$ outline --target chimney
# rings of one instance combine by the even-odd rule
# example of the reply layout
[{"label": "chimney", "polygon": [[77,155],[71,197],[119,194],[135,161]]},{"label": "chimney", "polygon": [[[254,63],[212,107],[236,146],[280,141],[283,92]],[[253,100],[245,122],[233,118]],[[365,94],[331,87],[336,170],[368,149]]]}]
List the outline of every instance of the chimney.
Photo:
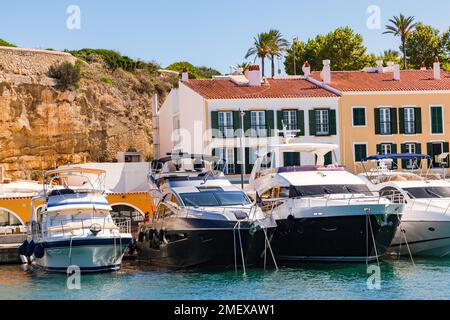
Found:
[{"label": "chimney", "polygon": [[248,67],[246,74],[246,76],[249,82],[249,86],[261,86],[261,76],[260,69],[259,65],[253,64]]},{"label": "chimney", "polygon": [[310,65],[308,61],[304,61],[306,62],[303,65],[302,70],[304,74],[305,77],[309,77],[310,75],[310,69],[311,71]]},{"label": "chimney", "polygon": [[182,76],[181,81],[184,82],[188,82],[189,79],[189,75],[187,69],[183,69],[182,74]]},{"label": "chimney", "polygon": [[421,63],[420,70],[423,71],[427,70],[427,68],[425,62],[424,61]]},{"label": "chimney", "polygon": [[382,73],[383,71],[383,60],[376,60],[376,66],[377,66],[376,68],[378,72]]},{"label": "chimney", "polygon": [[323,68],[320,75],[322,80],[324,84],[328,84],[331,83],[331,73],[330,64],[330,60],[327,59],[322,61],[323,63]]},{"label": "chimney", "polygon": [[393,67],[393,74],[394,74],[393,76],[394,80],[399,81],[400,81],[400,65],[398,64],[394,64]]},{"label": "chimney", "polygon": [[433,76],[434,80],[440,80],[441,76],[440,73],[440,63],[438,57],[437,58],[436,56],[435,61],[433,64]]}]

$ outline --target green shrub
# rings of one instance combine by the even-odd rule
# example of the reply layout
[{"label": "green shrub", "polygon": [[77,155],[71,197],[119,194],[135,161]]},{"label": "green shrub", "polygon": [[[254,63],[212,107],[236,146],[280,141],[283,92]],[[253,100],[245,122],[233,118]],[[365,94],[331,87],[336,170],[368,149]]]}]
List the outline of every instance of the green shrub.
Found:
[{"label": "green shrub", "polygon": [[15,45],[8,42],[2,39],[0,39],[0,46],[12,47],[16,47]]},{"label": "green shrub", "polygon": [[132,59],[117,52],[112,50],[100,49],[90,49],[86,48],[81,50],[69,51],[74,56],[87,62],[91,62],[95,61],[95,56],[100,56],[110,69],[115,70],[119,68],[128,71],[132,72],[138,69],[144,69],[152,73],[156,72],[160,67],[155,63],[151,63]]},{"label": "green shrub", "polygon": [[105,83],[108,84],[112,85],[113,83],[113,79],[109,77],[102,77],[101,76],[100,81]]},{"label": "green shrub", "polygon": [[181,73],[186,70],[189,74],[189,78],[192,79],[197,79],[212,78],[213,75],[220,75],[221,73],[214,69],[202,66],[203,67],[196,67],[190,63],[189,62],[181,61],[182,62],[177,62],[170,65],[165,69],[175,71]]},{"label": "green shrub", "polygon": [[78,86],[81,75],[81,68],[78,62],[74,65],[67,61],[58,65],[54,65],[49,68],[48,75],[50,77],[57,79],[58,83],[57,84],[58,88],[64,90]]}]

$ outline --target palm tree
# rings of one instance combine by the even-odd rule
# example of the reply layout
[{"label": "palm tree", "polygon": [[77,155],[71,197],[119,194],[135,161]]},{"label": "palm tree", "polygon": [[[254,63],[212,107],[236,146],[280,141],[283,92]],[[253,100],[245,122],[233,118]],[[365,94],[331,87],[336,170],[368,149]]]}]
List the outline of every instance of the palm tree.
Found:
[{"label": "palm tree", "polygon": [[282,52],[286,50],[289,46],[289,42],[285,39],[283,37],[279,30],[271,29],[268,33],[270,39],[269,50],[269,54],[271,58],[271,74],[273,78],[275,74],[275,67],[274,60],[276,56],[281,56]]},{"label": "palm tree", "polygon": [[388,21],[392,24],[385,26],[386,30],[382,34],[392,34],[395,36],[400,36],[402,44],[400,48],[403,54],[403,64],[405,69],[407,68],[406,53],[406,45],[407,39],[409,35],[413,30],[416,25],[413,21],[414,21],[414,16],[405,17],[402,13],[398,16],[399,17],[395,16]]},{"label": "palm tree", "polygon": [[245,59],[249,58],[251,56],[255,56],[255,60],[259,57],[261,60],[262,73],[263,77],[265,74],[265,70],[264,61],[270,51],[270,36],[269,34],[264,32],[259,34],[255,37],[254,38],[254,43],[253,47],[249,48],[246,55],[245,54]]}]

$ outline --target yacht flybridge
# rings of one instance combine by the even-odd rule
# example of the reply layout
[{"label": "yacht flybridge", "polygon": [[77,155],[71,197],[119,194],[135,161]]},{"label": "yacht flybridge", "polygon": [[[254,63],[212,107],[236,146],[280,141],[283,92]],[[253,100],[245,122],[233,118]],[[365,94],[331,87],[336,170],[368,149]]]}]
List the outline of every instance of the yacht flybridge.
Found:
[{"label": "yacht flybridge", "polygon": [[[273,146],[271,152],[261,155],[254,166],[250,179],[250,189],[254,192],[258,202],[265,212],[272,214],[278,225],[272,240],[272,248],[277,259],[287,261],[313,260],[332,261],[367,261],[377,259],[384,254],[389,247],[397,229],[403,209],[403,204],[394,202],[390,199],[376,195],[370,191],[361,179],[346,171],[344,167],[336,164],[323,165],[327,153],[333,153],[339,146],[332,144],[304,143],[287,143],[281,145]],[[294,153],[301,153],[301,157],[312,159],[316,158],[315,165],[284,166],[282,161],[285,152]],[[388,196],[392,198],[398,195],[394,193]]]},{"label": "yacht flybridge", "polygon": [[[110,214],[111,208],[104,195],[104,186],[105,170],[70,167],[48,171],[45,176],[43,192],[32,200],[31,220],[31,238],[24,243],[21,248],[21,255],[30,257],[35,264],[50,271],[65,272],[69,266],[79,267],[81,272],[116,270],[120,268],[123,255],[126,249],[132,240],[129,221],[123,222],[119,225],[115,224]],[[39,202],[44,204],[39,206]]]},{"label": "yacht flybridge", "polygon": [[137,243],[138,259],[146,261],[153,265],[171,268],[183,268],[201,265],[242,266],[256,264],[269,254],[270,243],[269,239],[275,226],[274,221],[253,204],[243,191],[230,183],[220,170],[213,170],[218,158],[199,155],[178,154],[153,161],[149,180],[153,188],[152,196],[155,200],[157,208],[152,220],[141,224]]},{"label": "yacht flybridge", "polygon": [[[427,164],[431,157],[427,155],[417,154],[389,154],[370,156],[363,160],[368,163],[362,165],[366,171],[359,176],[365,181],[371,190],[379,191],[384,194],[395,192],[400,193],[405,200],[406,206],[400,226],[393,241],[389,252],[393,254],[420,256],[428,256],[441,257],[450,255],[450,184],[440,175],[432,170]],[[392,161],[401,160],[412,169],[403,171],[391,169]]]}]

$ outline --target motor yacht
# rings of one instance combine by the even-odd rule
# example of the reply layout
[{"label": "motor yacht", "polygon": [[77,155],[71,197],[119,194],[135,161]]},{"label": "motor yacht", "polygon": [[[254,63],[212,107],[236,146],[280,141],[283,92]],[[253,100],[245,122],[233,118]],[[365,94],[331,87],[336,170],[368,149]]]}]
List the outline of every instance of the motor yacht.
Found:
[{"label": "motor yacht", "polygon": [[33,198],[31,214],[30,236],[21,247],[21,254],[29,257],[34,264],[49,271],[66,272],[69,266],[78,267],[81,272],[90,272],[120,269],[124,253],[132,239],[129,221],[124,221],[119,225],[114,222],[110,214],[111,208],[104,195],[105,170],[70,167],[62,169],[57,169],[46,172],[42,191],[39,196]]},{"label": "motor yacht", "polygon": [[[282,261],[299,261],[303,260],[320,261],[372,261],[383,255],[389,247],[394,236],[402,214],[403,204],[370,192],[365,183],[336,163],[324,165],[326,155],[334,152],[339,147],[334,144],[304,143],[289,143],[273,146],[270,151],[261,153],[253,168],[250,178],[249,190],[253,191],[258,203],[264,211],[270,213],[276,221],[278,226],[272,240],[272,246],[276,259]],[[299,165],[285,166],[284,161],[286,152],[299,154],[303,157],[316,160],[314,165]],[[396,197],[392,193],[389,198]]]},{"label": "motor yacht", "polygon": [[[431,170],[431,164],[430,156],[419,154],[388,154],[366,157],[364,166],[366,172],[358,174],[367,184],[371,190],[378,191],[384,194],[388,194],[392,192],[399,192],[405,200],[405,209],[401,223],[389,250],[389,254],[402,255],[441,257],[450,256],[450,184],[438,172]],[[410,170],[396,170],[392,168],[392,161],[398,160],[411,163]],[[374,165],[370,165],[371,161]]]},{"label": "motor yacht", "polygon": [[274,221],[255,206],[241,189],[233,185],[225,177],[220,169],[214,169],[217,158],[186,154],[182,154],[153,161],[149,180],[153,190],[152,194],[157,208],[151,220],[141,224],[137,242],[138,260],[145,261],[155,266],[173,268],[184,268],[196,266],[248,266],[270,259],[270,238],[276,225]]}]

